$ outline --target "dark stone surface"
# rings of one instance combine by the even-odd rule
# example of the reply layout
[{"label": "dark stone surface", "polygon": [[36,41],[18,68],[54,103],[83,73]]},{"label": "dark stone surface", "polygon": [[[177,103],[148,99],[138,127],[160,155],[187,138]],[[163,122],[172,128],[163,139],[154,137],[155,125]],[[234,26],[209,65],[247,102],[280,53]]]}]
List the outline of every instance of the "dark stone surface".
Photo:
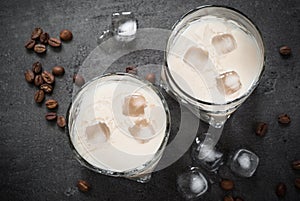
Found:
[{"label": "dark stone surface", "polygon": [[[265,42],[266,52],[266,69],[260,85],[250,97],[232,116],[227,123],[219,143],[227,153],[242,147],[252,150],[260,157],[260,164],[254,176],[248,179],[238,177],[232,174],[225,165],[220,171],[220,175],[235,180],[235,189],[231,192],[223,192],[217,183],[213,183],[206,194],[198,200],[222,200],[223,195],[232,194],[252,201],[277,200],[275,188],[278,182],[287,183],[287,195],[281,200],[300,201],[300,191],[295,188],[293,183],[295,178],[300,176],[300,172],[291,169],[291,160],[300,159],[300,55],[300,4],[298,0],[280,1],[231,1],[227,0],[199,1],[156,1],[152,0],[132,1],[92,1],[57,1],[12,0],[0,2],[1,41],[0,60],[0,127],[1,131],[0,140],[0,200],[81,200],[183,200],[176,189],[176,178],[183,168],[191,164],[189,152],[168,168],[153,174],[152,180],[146,184],[140,184],[129,180],[109,177],[92,172],[83,167],[76,161],[68,143],[68,137],[53,123],[46,122],[43,117],[47,111],[44,105],[36,105],[33,98],[36,89],[25,82],[23,73],[37,60],[41,61],[45,69],[49,70],[56,65],[65,66],[66,74],[62,77],[56,79],[55,90],[51,96],[60,102],[58,113],[64,116],[71,101],[72,83],[72,73],[76,72],[86,57],[97,46],[96,37],[109,26],[111,12],[127,10],[133,11],[138,19],[140,28],[157,28],[170,29],[177,19],[190,9],[206,4],[214,4],[231,6],[241,11],[253,20],[260,29]],[[40,56],[25,49],[24,45],[30,35],[33,28],[39,26],[53,36],[58,37],[61,29],[71,29],[75,37],[70,43],[63,43],[62,49],[48,48],[47,54]],[[269,123],[269,132],[262,138],[254,135],[254,126],[259,120]],[[92,185],[92,190],[85,194],[78,191],[75,184],[78,179],[84,179]],[[283,59],[278,53],[278,48],[284,44],[290,46],[294,53],[289,59]],[[282,113],[288,113],[293,121],[286,127],[277,124],[277,116]],[[179,120],[175,117],[172,121],[172,134],[176,135]],[[170,109],[176,112],[177,104],[169,98]],[[205,131],[208,127],[201,122],[199,132]]]}]

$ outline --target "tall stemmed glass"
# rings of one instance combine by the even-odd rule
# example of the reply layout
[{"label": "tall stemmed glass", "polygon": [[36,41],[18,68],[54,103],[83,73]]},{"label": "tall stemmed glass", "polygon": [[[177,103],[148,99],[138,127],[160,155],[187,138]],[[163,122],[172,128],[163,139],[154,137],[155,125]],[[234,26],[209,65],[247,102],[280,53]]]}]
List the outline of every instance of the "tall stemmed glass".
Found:
[{"label": "tall stemmed glass", "polygon": [[[207,169],[214,171],[218,168],[221,163],[222,152],[217,151],[215,147],[222,133],[224,124],[230,116],[250,95],[258,85],[264,69],[264,47],[262,37],[256,26],[242,13],[234,9],[221,6],[201,6],[189,12],[179,19],[173,27],[172,33],[167,44],[165,59],[166,63],[162,71],[162,86],[200,119],[209,124],[209,130],[204,134],[196,138],[192,154],[193,158],[201,164]],[[202,29],[201,24],[207,20],[211,24]],[[218,53],[222,54],[217,62],[215,61]],[[205,73],[210,70],[216,74],[211,75]],[[249,47],[249,39],[253,44]],[[213,84],[220,85],[214,88]],[[223,97],[220,91],[220,87],[223,92]],[[213,24],[215,19],[216,27]],[[203,90],[205,87],[208,92]],[[247,40],[243,39],[244,35]],[[224,24],[225,28],[221,28]]]}]

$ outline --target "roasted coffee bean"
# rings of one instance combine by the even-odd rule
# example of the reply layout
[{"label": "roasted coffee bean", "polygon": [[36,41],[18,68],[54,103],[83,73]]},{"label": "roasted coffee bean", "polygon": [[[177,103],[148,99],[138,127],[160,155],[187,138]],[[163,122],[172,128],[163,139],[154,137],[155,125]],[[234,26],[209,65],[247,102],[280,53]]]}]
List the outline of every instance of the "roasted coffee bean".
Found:
[{"label": "roasted coffee bean", "polygon": [[150,73],[146,75],[145,79],[152,83],[153,85],[155,82],[155,80],[156,78],[154,73]]},{"label": "roasted coffee bean", "polygon": [[41,43],[46,44],[47,44],[50,37],[48,33],[44,32],[40,35],[39,39]]},{"label": "roasted coffee bean", "polygon": [[296,160],[298,161],[293,161],[292,164],[293,169],[298,170],[300,170],[300,160]]},{"label": "roasted coffee bean", "polygon": [[50,99],[46,101],[45,104],[48,109],[54,109],[58,107],[58,102],[57,101],[53,99]]},{"label": "roasted coffee bean", "polygon": [[42,64],[38,61],[34,63],[33,63],[32,67],[32,71],[36,74],[40,74],[42,70]]},{"label": "roasted coffee bean", "polygon": [[56,119],[57,118],[57,114],[54,112],[50,112],[45,115],[46,120],[51,121]]},{"label": "roasted coffee bean", "polygon": [[237,198],[236,196],[235,201],[244,201],[242,198],[238,197]]},{"label": "roasted coffee bean", "polygon": [[224,201],[234,201],[233,197],[230,195],[228,195],[224,197],[223,200]]},{"label": "roasted coffee bean", "polygon": [[285,184],[283,183],[279,183],[276,188],[276,192],[277,196],[281,197],[285,196],[286,192],[287,189]]},{"label": "roasted coffee bean", "polygon": [[35,52],[40,54],[46,52],[46,46],[43,44],[37,44],[34,46],[34,50]]},{"label": "roasted coffee bean", "polygon": [[221,189],[222,188],[224,190],[232,190],[234,186],[234,182],[232,180],[224,179],[220,182]]},{"label": "roasted coffee bean", "polygon": [[35,45],[36,44],[35,40],[30,39],[30,40],[25,43],[25,48],[30,49],[32,49]]},{"label": "roasted coffee bean", "polygon": [[64,68],[61,66],[56,66],[52,68],[52,74],[56,76],[60,76],[64,74],[65,72]]},{"label": "roasted coffee bean", "polygon": [[48,43],[50,46],[55,47],[60,47],[61,45],[61,41],[59,39],[55,38],[49,38]]},{"label": "roasted coffee bean", "polygon": [[57,124],[60,128],[64,128],[66,125],[66,119],[62,116],[58,116],[57,119]]},{"label": "roasted coffee bean", "polygon": [[49,84],[42,84],[40,87],[40,89],[44,91],[44,92],[49,94],[52,93],[53,89],[53,87]]},{"label": "roasted coffee bean", "polygon": [[90,186],[86,181],[82,180],[78,180],[77,185],[78,189],[83,192],[88,192],[90,190]]},{"label": "roasted coffee bean", "polygon": [[289,56],[291,53],[291,48],[287,46],[282,46],[281,48],[280,46],[279,53],[284,56]]},{"label": "roasted coffee bean", "polygon": [[32,33],[31,38],[34,39],[34,40],[39,38],[43,31],[41,28],[38,27],[34,29]]},{"label": "roasted coffee bean", "polygon": [[41,75],[36,75],[35,78],[34,82],[35,86],[40,87],[44,82],[44,81]]},{"label": "roasted coffee bean", "polygon": [[34,98],[34,99],[36,103],[40,103],[44,100],[45,96],[44,91],[43,90],[39,90],[35,93]]},{"label": "roasted coffee bean", "polygon": [[278,122],[282,124],[289,124],[291,121],[290,117],[286,114],[282,114],[278,116]]},{"label": "roasted coffee bean", "polygon": [[28,69],[28,70],[25,71],[24,76],[25,76],[25,80],[30,83],[32,83],[34,81],[35,77],[34,73],[33,72],[33,71]]},{"label": "roasted coffee bean", "polygon": [[60,39],[65,41],[69,41],[72,40],[73,36],[72,32],[69,30],[65,29],[61,31],[60,34]]},{"label": "roasted coffee bean", "polygon": [[73,77],[73,81],[77,86],[82,87],[80,86],[84,85],[85,81],[83,77],[81,75],[75,74]]},{"label": "roasted coffee bean", "polygon": [[56,78],[52,75],[54,74],[52,74],[47,71],[43,71],[42,73],[42,77],[45,82],[49,84],[50,84],[54,83],[55,79]]},{"label": "roasted coffee bean", "polygon": [[137,73],[137,67],[133,66],[128,66],[127,68],[126,66],[125,72],[128,73],[136,75]]},{"label": "roasted coffee bean", "polygon": [[300,188],[300,178],[296,178],[295,181],[295,185],[299,190]]},{"label": "roasted coffee bean", "polygon": [[256,130],[256,135],[261,136],[265,136],[266,133],[268,129],[268,125],[266,123],[262,122],[261,122],[259,123],[258,124]]}]

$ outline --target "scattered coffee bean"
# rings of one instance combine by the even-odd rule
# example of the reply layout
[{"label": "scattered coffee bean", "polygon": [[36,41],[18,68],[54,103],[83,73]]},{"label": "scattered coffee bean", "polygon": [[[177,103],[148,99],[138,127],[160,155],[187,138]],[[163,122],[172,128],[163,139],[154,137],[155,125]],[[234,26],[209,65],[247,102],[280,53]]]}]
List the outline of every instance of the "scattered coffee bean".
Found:
[{"label": "scattered coffee bean", "polygon": [[35,77],[34,73],[33,72],[33,71],[28,69],[28,70],[25,71],[24,76],[25,76],[25,80],[30,83],[32,83],[34,81]]},{"label": "scattered coffee bean", "polygon": [[233,197],[230,195],[228,195],[224,197],[223,200],[224,201],[234,201]]},{"label": "scattered coffee bean", "polygon": [[261,136],[262,137],[263,135],[264,137],[268,129],[268,125],[266,123],[262,122],[261,122],[259,123],[258,124],[256,130],[256,135]]},{"label": "scattered coffee bean", "polygon": [[34,85],[38,87],[42,85],[43,83],[44,85],[44,81],[41,75],[36,75],[34,79]]},{"label": "scattered coffee bean", "polygon": [[277,196],[281,197],[285,196],[286,192],[287,189],[285,184],[283,183],[279,183],[276,188],[276,192]]},{"label": "scattered coffee bean", "polygon": [[58,102],[57,101],[53,99],[50,99],[46,101],[45,104],[48,109],[54,109],[58,107]]},{"label": "scattered coffee bean", "polygon": [[300,170],[300,160],[296,160],[298,161],[293,161],[292,164],[293,169],[298,170]]},{"label": "scattered coffee bean", "polygon": [[128,68],[127,66],[125,70],[126,72],[127,73],[128,73],[136,75],[137,73],[137,67],[133,66],[128,66]]},{"label": "scattered coffee bean", "polygon": [[146,75],[145,79],[152,83],[153,85],[155,82],[155,80],[156,78],[154,73],[150,73]]},{"label": "scattered coffee bean", "polygon": [[40,103],[44,100],[45,96],[44,91],[43,90],[39,90],[35,93],[34,98],[34,99],[36,103]]},{"label": "scattered coffee bean", "polygon": [[60,128],[64,128],[66,125],[66,119],[62,116],[58,116],[57,119],[57,124]]},{"label": "scattered coffee bean", "polygon": [[34,40],[39,38],[43,31],[40,27],[38,27],[34,29],[32,33],[31,38],[32,39]]},{"label": "scattered coffee bean", "polygon": [[77,186],[80,191],[84,192],[88,192],[90,190],[90,186],[87,182],[83,180],[79,180],[77,183]]},{"label": "scattered coffee bean", "polygon": [[82,87],[80,86],[84,85],[85,81],[83,77],[81,75],[75,74],[73,77],[73,81],[77,86]]},{"label": "scattered coffee bean", "polygon": [[224,190],[232,190],[234,187],[234,182],[231,180],[226,179],[222,179],[222,181],[220,183],[221,188]]},{"label": "scattered coffee bean", "polygon": [[50,112],[45,115],[46,120],[51,121],[56,119],[57,118],[57,114],[54,112]]},{"label": "scattered coffee bean", "polygon": [[53,89],[53,87],[49,84],[45,84],[47,83],[40,85],[40,89],[44,91],[44,92],[49,94],[52,93]]},{"label": "scattered coffee bean", "polygon": [[69,30],[65,29],[61,31],[60,34],[60,39],[65,41],[69,41],[72,40],[73,36],[72,32]]},{"label": "scattered coffee bean", "polygon": [[291,121],[290,117],[286,114],[282,114],[278,116],[278,122],[282,124],[289,124]]},{"label": "scattered coffee bean", "polygon": [[300,178],[296,178],[295,181],[295,185],[299,190],[300,188]]},{"label": "scattered coffee bean", "polygon": [[34,46],[34,50],[35,52],[40,54],[46,52],[46,46],[43,44],[37,44]]},{"label": "scattered coffee bean", "polygon": [[59,39],[55,38],[49,38],[48,43],[50,46],[55,47],[60,47],[61,45],[61,41]]},{"label": "scattered coffee bean", "polygon": [[289,56],[291,53],[291,48],[287,46],[283,46],[281,47],[280,47],[279,51],[281,55],[285,56]]},{"label": "scattered coffee bean", "polygon": [[50,84],[54,83],[55,79],[53,75],[54,74],[52,74],[47,71],[43,71],[42,73],[42,77],[45,82],[49,84]]},{"label": "scattered coffee bean", "polygon": [[42,70],[42,64],[38,61],[34,63],[33,63],[32,67],[32,71],[36,74],[40,74]]},{"label": "scattered coffee bean", "polygon": [[25,48],[30,49],[32,49],[35,45],[36,44],[35,40],[30,39],[30,40],[25,43]]},{"label": "scattered coffee bean", "polygon": [[52,74],[56,76],[60,76],[64,74],[65,72],[64,68],[60,66],[56,66],[52,68]]},{"label": "scattered coffee bean", "polygon": [[46,44],[47,44],[50,37],[48,33],[44,32],[40,35],[39,39],[41,43]]},{"label": "scattered coffee bean", "polygon": [[244,201],[242,198],[238,197],[237,198],[236,196],[235,201]]}]

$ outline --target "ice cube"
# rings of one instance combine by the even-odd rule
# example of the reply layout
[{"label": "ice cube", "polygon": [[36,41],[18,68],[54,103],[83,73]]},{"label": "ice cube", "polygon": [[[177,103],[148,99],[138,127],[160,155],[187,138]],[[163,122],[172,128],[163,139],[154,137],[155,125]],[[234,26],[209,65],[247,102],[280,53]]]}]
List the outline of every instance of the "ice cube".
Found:
[{"label": "ice cube", "polygon": [[215,49],[218,54],[226,54],[232,52],[235,48],[236,50],[237,45],[236,41],[232,35],[227,33],[225,34],[221,34],[217,35],[212,38],[212,45],[213,45]]},{"label": "ice cube", "polygon": [[244,177],[251,177],[254,173],[259,163],[259,159],[257,155],[254,153],[248,150],[245,149],[241,149],[236,152],[231,160],[230,166],[232,171],[237,174]]},{"label": "ice cube", "polygon": [[205,134],[201,137],[206,139],[207,140],[204,145],[204,139],[200,139],[200,137],[196,138],[192,148],[192,157],[194,162],[209,171],[213,172],[219,169],[219,168],[223,163],[223,153],[219,151],[218,147],[210,145],[210,143],[206,138],[210,138],[209,134]]},{"label": "ice cube", "polygon": [[102,143],[106,142],[109,138],[110,136],[110,132],[109,127],[105,124],[107,123],[100,122],[98,123],[87,127],[85,131],[87,142],[91,144],[95,144]]},{"label": "ice cube", "polygon": [[134,126],[133,127],[129,127],[128,129],[130,133],[134,138],[142,143],[146,143],[147,142],[152,138],[155,136],[155,131],[152,125],[148,120],[144,119],[140,120],[138,120],[136,121]]},{"label": "ice cube", "polygon": [[226,95],[230,95],[238,91],[242,86],[239,75],[234,71],[230,71],[223,73],[219,75],[218,80],[218,86],[219,90],[223,93],[225,92]]},{"label": "ice cube", "polygon": [[197,194],[199,193],[204,189],[205,185],[204,181],[199,177],[201,176],[192,175],[190,183],[190,188],[192,192]]},{"label": "ice cube", "polygon": [[145,97],[139,94],[133,94],[126,97],[125,98],[123,106],[123,114],[127,116],[131,116],[136,117],[142,115],[144,115],[145,112],[144,109],[146,106],[146,101]]},{"label": "ice cube", "polygon": [[197,47],[192,46],[186,51],[183,57],[184,62],[185,62],[189,65],[196,69],[200,69],[205,67],[207,65],[208,61],[208,55],[209,55],[207,51],[202,49],[203,48]]},{"label": "ice cube", "polygon": [[118,13],[113,13],[112,16],[112,29],[117,40],[122,41],[128,42],[133,40],[134,38],[135,40],[135,35],[137,31],[137,21],[132,12],[122,12]]},{"label": "ice cube", "polygon": [[182,194],[182,196],[188,199],[190,199],[198,197],[207,191],[208,187],[208,184],[206,179],[203,175],[199,170],[199,169],[195,167],[191,167],[186,171],[181,174],[177,177],[177,187],[178,191]]}]

